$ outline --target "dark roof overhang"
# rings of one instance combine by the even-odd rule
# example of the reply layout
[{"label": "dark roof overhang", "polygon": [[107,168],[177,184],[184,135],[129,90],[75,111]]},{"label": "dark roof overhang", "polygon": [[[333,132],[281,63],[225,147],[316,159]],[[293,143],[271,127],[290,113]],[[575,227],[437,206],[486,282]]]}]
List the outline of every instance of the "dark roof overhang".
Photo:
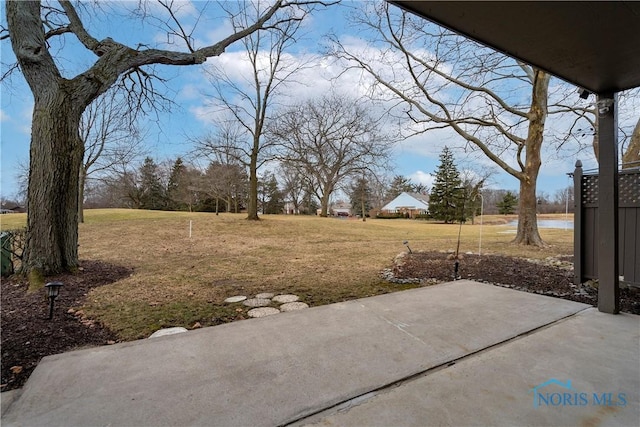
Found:
[{"label": "dark roof overhang", "polygon": [[389,1],[429,20],[551,73],[556,76],[596,94],[612,93],[640,86],[640,2],[616,1],[590,2],[574,2],[540,1],[533,2],[511,1],[488,2],[480,1]]}]

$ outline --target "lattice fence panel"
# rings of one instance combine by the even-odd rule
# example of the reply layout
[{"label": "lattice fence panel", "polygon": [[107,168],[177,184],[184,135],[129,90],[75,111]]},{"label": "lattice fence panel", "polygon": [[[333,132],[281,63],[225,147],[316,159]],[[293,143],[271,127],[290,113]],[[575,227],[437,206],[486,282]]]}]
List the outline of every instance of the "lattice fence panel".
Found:
[{"label": "lattice fence panel", "polygon": [[621,173],[619,176],[619,204],[631,207],[640,207],[640,173]]},{"label": "lattice fence panel", "polygon": [[596,204],[598,203],[598,175],[583,175],[582,178],[582,201],[583,205]]}]

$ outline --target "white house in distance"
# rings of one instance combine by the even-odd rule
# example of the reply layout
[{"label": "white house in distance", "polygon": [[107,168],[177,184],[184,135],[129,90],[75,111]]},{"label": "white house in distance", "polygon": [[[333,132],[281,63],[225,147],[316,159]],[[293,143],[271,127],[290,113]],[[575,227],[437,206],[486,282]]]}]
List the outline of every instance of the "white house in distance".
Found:
[{"label": "white house in distance", "polygon": [[408,213],[410,218],[414,218],[416,215],[428,213],[429,203],[429,196],[426,194],[403,192],[394,199],[381,208],[381,212],[386,213]]}]

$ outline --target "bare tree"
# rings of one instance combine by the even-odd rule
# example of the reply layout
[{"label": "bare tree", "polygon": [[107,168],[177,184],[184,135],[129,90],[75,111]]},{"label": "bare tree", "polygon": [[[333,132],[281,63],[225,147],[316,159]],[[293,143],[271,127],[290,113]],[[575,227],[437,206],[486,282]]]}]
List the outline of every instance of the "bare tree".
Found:
[{"label": "bare tree", "polygon": [[89,105],[82,116],[79,127],[80,137],[84,147],[83,159],[79,172],[78,195],[78,219],[80,223],[84,222],[84,213],[85,187],[90,176],[102,176],[113,171],[117,165],[133,162],[137,158],[143,155],[142,141],[136,125],[125,101],[113,88],[102,95]]},{"label": "bare tree", "polygon": [[[194,43],[193,31],[185,29],[174,12],[178,2],[163,0],[157,4],[169,15],[163,22],[171,36],[183,46],[183,51],[150,48],[142,44],[132,47],[116,41],[109,37],[100,40],[95,37],[72,1],[60,0],[58,8],[36,1],[8,0],[6,4],[7,26],[0,38],[9,37],[21,71],[27,82],[34,97],[30,154],[28,205],[28,229],[23,264],[33,283],[42,282],[42,275],[67,270],[75,270],[78,265],[78,197],[79,175],[84,149],[79,133],[79,123],[86,108],[99,96],[120,81],[130,89],[130,100],[134,109],[148,105],[158,93],[153,86],[154,74],[148,67],[153,64],[184,66],[204,63],[207,58],[221,55],[231,44],[261,29],[274,28],[298,21],[300,15],[315,1],[294,1],[276,0],[251,22],[246,21],[244,26],[236,26],[231,34],[214,44],[198,48]],[[87,51],[95,55],[95,60],[86,70],[70,78],[65,78],[50,49],[51,39],[73,35]],[[241,14],[247,3],[229,3],[229,7],[238,7]],[[152,10],[143,10],[147,18],[152,16]],[[141,2],[142,9],[147,5]]]},{"label": "bare tree", "polygon": [[399,104],[403,116],[410,121],[412,134],[445,128],[451,129],[465,141],[465,148],[479,150],[501,168],[520,182],[518,230],[513,243],[539,246],[544,245],[537,228],[536,213],[536,183],[541,164],[541,153],[548,110],[550,76],[541,70],[516,61],[384,3],[365,10],[354,21],[367,28],[374,39],[367,45],[380,47],[374,56],[342,43],[334,36],[332,53],[360,71],[373,81],[371,95]]},{"label": "bare tree", "polygon": [[309,181],[321,203],[321,216],[327,216],[330,197],[339,184],[348,184],[349,179],[364,172],[383,165],[387,162],[392,140],[380,130],[381,124],[369,115],[363,106],[356,101],[344,96],[328,95],[319,99],[311,100],[291,107],[283,111],[272,131],[274,137],[283,148],[282,160],[294,167]]},{"label": "bare tree", "polygon": [[284,162],[280,164],[279,173],[283,187],[283,192],[288,202],[290,202],[293,206],[293,214],[299,214],[301,206],[304,200],[306,186],[304,177],[297,168],[293,165]]},{"label": "bare tree", "polygon": [[[296,41],[295,36],[299,32],[304,14],[295,15],[296,11],[288,11],[293,13],[287,23],[266,31],[253,33],[242,40],[244,57],[250,66],[248,75],[238,75],[237,70],[228,71],[222,66],[215,66],[210,71],[211,81],[215,90],[214,103],[224,113],[230,114],[232,119],[238,126],[239,131],[235,138],[225,138],[226,142],[233,143],[233,152],[237,154],[237,159],[247,166],[249,173],[249,194],[247,210],[249,220],[258,220],[258,170],[267,162],[272,159],[273,144],[264,138],[263,133],[266,123],[269,119],[268,115],[276,98],[294,74],[302,69],[305,65],[299,64],[286,54]],[[263,13],[264,2],[256,1],[251,10],[244,13],[230,16],[235,29],[244,27],[250,22]],[[205,144],[199,144],[203,149],[230,151],[229,147]]]},{"label": "bare tree", "polygon": [[211,198],[215,199],[215,210],[216,214],[220,211],[219,204],[220,200],[223,200],[225,204],[225,211],[238,213],[240,207],[245,205],[246,201],[247,175],[244,167],[231,159],[222,159],[211,162],[207,168],[200,185],[199,190]]},{"label": "bare tree", "polygon": [[640,118],[639,118],[630,137],[629,142],[625,151],[622,158],[623,168],[636,168],[640,167]]},{"label": "bare tree", "polygon": [[[576,105],[571,99],[575,100],[575,88],[568,88],[564,92],[562,100],[555,100],[554,105],[550,107],[549,114],[563,114],[571,119],[565,132],[561,132],[550,136],[557,141],[558,148],[565,147],[570,144],[577,147],[576,152],[580,151],[588,145],[585,141],[591,140],[591,144],[596,160],[599,160],[599,142],[597,129],[599,122],[598,107],[589,95],[581,105]],[[618,143],[619,153],[622,160],[622,169],[640,166],[640,119],[636,121],[640,88],[635,88],[617,94],[618,128],[619,139]]]}]

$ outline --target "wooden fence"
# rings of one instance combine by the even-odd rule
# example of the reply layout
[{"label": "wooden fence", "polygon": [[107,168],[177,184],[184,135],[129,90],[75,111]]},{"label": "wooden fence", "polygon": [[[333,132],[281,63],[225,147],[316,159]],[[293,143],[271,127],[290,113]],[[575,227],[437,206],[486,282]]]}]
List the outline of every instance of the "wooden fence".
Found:
[{"label": "wooden fence", "polygon": [[[584,174],[581,166],[581,162],[577,162],[574,174],[575,212],[574,235],[574,282],[578,284],[590,279],[598,279],[598,245],[599,239],[608,237],[600,235],[598,223],[598,174]],[[619,171],[618,201],[619,246],[619,267],[620,281],[629,285],[640,287],[640,169]]]}]

